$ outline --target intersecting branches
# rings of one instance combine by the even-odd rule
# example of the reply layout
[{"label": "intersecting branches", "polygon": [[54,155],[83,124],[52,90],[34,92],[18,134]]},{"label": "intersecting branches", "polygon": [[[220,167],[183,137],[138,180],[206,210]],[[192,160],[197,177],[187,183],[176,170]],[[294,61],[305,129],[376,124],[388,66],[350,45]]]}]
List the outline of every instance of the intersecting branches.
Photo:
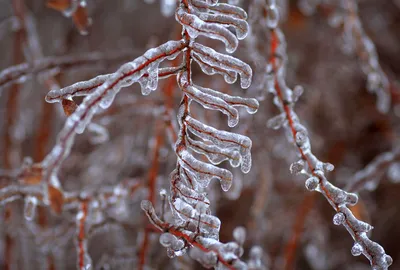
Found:
[{"label": "intersecting branches", "polygon": [[107,66],[113,63],[121,62],[127,58],[130,58],[138,55],[138,52],[130,50],[126,50],[118,52],[109,52],[105,53],[95,52],[87,54],[62,56],[58,57],[54,56],[41,58],[28,63],[24,63],[12,66],[5,69],[0,72],[0,90],[10,85],[25,81],[34,76],[41,76],[49,74],[56,74],[60,72],[65,72],[71,70],[76,71],[82,69],[96,69],[100,66]]}]

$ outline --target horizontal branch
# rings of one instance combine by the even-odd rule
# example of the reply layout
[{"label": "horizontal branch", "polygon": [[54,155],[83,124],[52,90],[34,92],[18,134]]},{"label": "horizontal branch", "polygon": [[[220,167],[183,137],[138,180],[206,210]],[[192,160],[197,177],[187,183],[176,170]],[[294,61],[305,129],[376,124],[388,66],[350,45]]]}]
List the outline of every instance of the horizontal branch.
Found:
[{"label": "horizontal branch", "polygon": [[60,57],[54,56],[42,58],[29,63],[24,63],[6,68],[0,72],[0,90],[14,83],[21,83],[36,76],[40,76],[41,74],[56,73],[63,71],[72,71],[76,72],[77,70],[91,68],[95,69],[104,68],[112,64],[121,62],[131,58],[139,54],[138,50],[124,50],[116,52],[95,52],[82,54],[62,56]]}]

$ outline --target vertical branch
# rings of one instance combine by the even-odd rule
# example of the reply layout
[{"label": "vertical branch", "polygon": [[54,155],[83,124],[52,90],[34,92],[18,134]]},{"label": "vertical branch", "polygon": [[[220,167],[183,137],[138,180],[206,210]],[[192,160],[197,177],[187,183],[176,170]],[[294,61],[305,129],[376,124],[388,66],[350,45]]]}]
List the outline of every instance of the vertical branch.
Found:
[{"label": "vertical branch", "polygon": [[[156,193],[157,177],[159,173],[159,153],[164,144],[164,138],[162,124],[158,121],[156,121],[155,130],[156,135],[154,147],[153,152],[153,158],[150,169],[148,179],[148,186],[149,194],[148,199],[154,206],[156,202]],[[152,232],[146,228],[144,231],[144,236],[142,244],[140,251],[139,260],[139,270],[143,270],[146,264],[146,259],[147,251],[149,247],[149,234]]]},{"label": "vertical branch", "polygon": [[315,199],[315,193],[311,193],[306,195],[303,200],[301,204],[298,208],[296,217],[291,234],[290,238],[285,247],[285,253],[284,257],[285,257],[284,269],[287,270],[295,269],[294,266],[296,252],[298,243],[303,231],[304,225],[309,213],[313,208],[314,203]]},{"label": "vertical branch", "polygon": [[[14,145],[11,135],[17,114],[19,91],[19,84],[12,84],[6,104],[6,113],[5,111],[6,118],[4,130],[3,150],[4,168],[7,169],[12,169],[12,157]],[[15,65],[23,62],[23,47],[26,40],[24,12],[25,13],[23,0],[13,0],[12,5],[14,13],[18,21],[20,28],[14,33],[13,60],[13,64]],[[4,250],[4,269],[8,270],[11,269],[12,261],[12,252],[14,241],[11,235],[6,232],[4,241],[5,245]],[[11,219],[12,211],[12,207],[8,205],[5,209],[4,222],[6,223]]]},{"label": "vertical branch", "polygon": [[79,270],[87,270],[90,265],[91,265],[91,261],[90,258],[87,253],[87,243],[86,226],[86,222],[88,214],[88,201],[83,200],[85,201],[80,202],[80,208],[77,215],[76,219],[77,233],[77,244],[78,250],[77,254],[78,258],[78,265],[77,265]]}]

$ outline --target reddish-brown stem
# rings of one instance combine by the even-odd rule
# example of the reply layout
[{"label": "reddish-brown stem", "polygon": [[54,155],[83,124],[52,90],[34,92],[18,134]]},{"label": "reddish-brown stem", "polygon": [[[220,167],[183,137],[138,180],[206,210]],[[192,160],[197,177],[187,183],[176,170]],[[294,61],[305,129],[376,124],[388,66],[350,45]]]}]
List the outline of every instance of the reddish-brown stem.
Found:
[{"label": "reddish-brown stem", "polygon": [[[5,235],[4,243],[5,241],[4,254],[4,268],[5,270],[9,270],[11,269],[12,259],[12,253],[14,242],[11,236],[7,232]],[[8,207],[6,207],[4,214],[4,219],[6,223],[11,217],[11,209]]]},{"label": "reddish-brown stem", "polygon": [[[149,195],[148,200],[154,205],[156,201],[156,190],[157,178],[159,171],[159,153],[160,149],[164,144],[164,139],[163,130],[160,126],[159,121],[156,121],[156,139],[153,154],[153,158],[151,167],[149,173],[148,183]],[[149,231],[145,229],[142,245],[140,252],[139,258],[139,269],[141,270],[145,267],[147,251],[149,246]]]},{"label": "reddish-brown stem", "polygon": [[149,186],[149,199],[154,205],[155,203],[156,195],[155,197],[156,189],[156,179],[159,172],[159,153],[162,146],[163,148],[164,142],[164,136],[161,128],[157,128],[161,125],[157,122],[156,133],[156,139],[153,154],[153,158],[151,168],[149,174],[148,184]]},{"label": "reddish-brown stem", "polygon": [[140,251],[139,258],[139,264],[138,268],[139,270],[143,270],[146,262],[146,256],[149,245],[149,234],[147,230],[145,230],[142,244]]},{"label": "reddish-brown stem", "polygon": [[72,55],[57,57],[58,56],[44,57],[36,60],[31,63],[25,63],[14,65],[0,72],[0,88],[4,87],[12,83],[17,81],[21,78],[42,73],[49,73],[53,70],[59,70],[62,72],[66,72],[73,69],[75,71],[81,68],[86,68],[90,67],[97,70],[100,67],[104,69],[113,64],[122,62],[138,55],[138,51],[132,50],[128,51],[116,52],[104,52],[102,56],[100,52],[95,52],[83,55]]},{"label": "reddish-brown stem", "polygon": [[[167,111],[171,110],[173,109],[174,101],[174,91],[176,88],[176,76],[170,76],[172,77],[168,78],[163,88],[163,92],[164,96],[165,104]],[[179,26],[180,26],[178,23],[175,31],[174,36],[175,34],[177,39],[181,38],[181,30]],[[172,62],[172,66],[179,66],[180,64],[181,59],[177,57]]]},{"label": "reddish-brown stem", "polygon": [[86,201],[82,201],[80,205],[81,211],[82,212],[77,214],[82,214],[82,216],[79,220],[78,225],[78,234],[77,238],[78,242],[78,263],[79,269],[85,269],[85,261],[84,263],[85,255],[85,250],[84,241],[86,240],[85,225],[88,212],[88,202]]},{"label": "reddish-brown stem", "polygon": [[[313,176],[319,178],[319,187],[324,195],[337,213],[340,211],[339,205],[335,201],[332,196],[331,192],[326,188],[325,183],[321,175],[315,173],[315,169],[311,161],[304,153],[300,146],[296,145],[301,157],[307,164],[310,171]],[[284,100],[282,90],[278,80],[277,76],[274,77],[275,82],[274,82],[276,94],[283,107],[284,112],[292,135],[293,141],[296,141],[296,137],[297,131],[294,125],[294,121],[291,114],[291,110],[290,106],[286,100]],[[281,67],[279,66],[281,63],[278,64],[276,57],[277,49],[279,45],[279,38],[277,34],[275,28],[270,30],[271,35],[270,52],[270,60],[269,60],[272,65],[274,74]],[[360,238],[356,231],[346,217],[345,222],[346,226],[348,227],[352,236],[356,242],[360,244],[368,255],[369,258],[372,258],[372,264],[375,264],[373,257],[369,248],[364,243]]]},{"label": "reddish-brown stem", "polygon": [[315,193],[311,193],[306,195],[303,201],[297,211],[295,222],[293,226],[292,234],[289,240],[286,245],[285,250],[285,265],[284,269],[289,270],[294,269],[294,261],[298,243],[303,230],[304,224],[309,213],[313,207],[314,202],[315,198]]},{"label": "reddish-brown stem", "polygon": [[[7,170],[12,168],[11,155],[11,151],[13,151],[13,145],[11,137],[12,129],[14,125],[18,104],[19,90],[19,86],[14,84],[11,88],[6,105],[6,118],[4,130],[5,131],[3,144],[4,162],[4,166]],[[23,60],[23,45],[26,41],[26,37],[24,15],[24,4],[22,0],[13,0],[12,5],[15,16],[17,17],[21,26],[15,33],[14,37],[13,58],[14,64],[20,64]],[[6,232],[5,237],[4,260],[5,264],[4,268],[7,270],[11,268],[12,258],[13,238]],[[4,219],[6,223],[11,217],[12,211],[10,206],[6,206]]]}]

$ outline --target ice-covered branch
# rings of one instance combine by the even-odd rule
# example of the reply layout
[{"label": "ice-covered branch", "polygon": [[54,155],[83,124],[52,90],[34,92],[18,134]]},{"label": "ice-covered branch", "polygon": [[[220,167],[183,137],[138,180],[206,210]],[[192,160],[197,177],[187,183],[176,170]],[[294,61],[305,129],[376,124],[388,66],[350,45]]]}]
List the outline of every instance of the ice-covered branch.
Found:
[{"label": "ice-covered branch", "polygon": [[[187,45],[183,40],[179,41],[170,41],[156,48],[148,50],[144,55],[134,60],[123,65],[114,73],[104,78],[103,76],[98,84],[98,79],[90,80],[83,83],[79,83],[79,87],[86,88],[97,88],[92,92],[89,93],[83,101],[69,116],[66,121],[64,126],[60,132],[55,146],[42,162],[42,167],[45,168],[45,173],[43,178],[43,182],[57,190],[61,189],[57,176],[58,169],[64,159],[68,156],[74,140],[76,133],[82,133],[90,122],[93,116],[100,108],[105,109],[111,105],[116,95],[122,87],[126,87],[138,81],[141,83],[143,94],[148,94],[156,89],[158,80],[158,66],[162,61],[175,58]],[[61,89],[55,93],[63,93],[67,90]],[[147,76],[143,75],[150,74]]]},{"label": "ice-covered branch", "polygon": [[358,220],[348,207],[357,203],[358,198],[356,194],[347,192],[341,189],[336,187],[327,180],[325,174],[333,169],[333,165],[328,163],[321,162],[311,151],[311,143],[308,136],[307,129],[301,123],[294,109],[294,105],[302,93],[302,89],[297,87],[292,91],[286,84],[286,69],[287,59],[285,39],[283,34],[278,25],[278,9],[274,0],[269,0],[267,6],[268,13],[267,16],[272,15],[266,26],[270,29],[270,46],[269,59],[270,81],[268,90],[274,95],[274,103],[280,111],[281,114],[269,120],[269,126],[276,128],[283,126],[285,128],[289,142],[293,143],[299,152],[300,159],[291,165],[290,169],[292,173],[307,175],[308,178],[305,183],[306,188],[311,191],[318,191],[324,196],[334,209],[336,213],[333,219],[334,225],[343,225],[353,238],[355,242],[351,250],[352,254],[356,256],[363,254],[369,259],[371,266],[375,269],[387,269],[392,263],[392,259],[378,243],[371,241],[366,234],[373,228],[368,223]]},{"label": "ice-covered branch", "polygon": [[14,83],[22,83],[34,76],[38,76],[40,77],[47,74],[56,74],[60,72],[70,71],[71,70],[75,72],[81,69],[97,69],[100,67],[106,67],[111,64],[120,62],[138,55],[139,53],[135,50],[124,50],[120,52],[93,52],[84,54],[65,56],[54,56],[35,59],[28,63],[24,63],[6,68],[0,72],[0,90]]},{"label": "ice-covered branch", "polygon": [[393,180],[397,182],[400,177],[400,170],[399,166],[400,158],[400,148],[397,148],[392,151],[386,152],[381,154],[376,157],[363,169],[357,172],[350,180],[347,185],[345,189],[350,192],[359,192],[364,189],[373,190],[376,188],[384,173],[388,171],[389,177],[392,176]]},{"label": "ice-covered branch", "polygon": [[[195,101],[206,109],[219,111],[228,116],[228,126],[233,127],[237,125],[239,120],[239,113],[236,107],[245,107],[249,113],[255,113],[258,108],[258,100],[224,94],[212,89],[199,86],[192,82],[192,64],[194,59],[206,75],[219,74],[223,75],[226,82],[231,84],[235,82],[239,73],[242,88],[249,88],[251,81],[252,71],[249,65],[234,57],[218,52],[211,48],[196,42],[196,38],[200,35],[222,41],[225,45],[226,51],[231,52],[235,51],[238,45],[238,40],[243,38],[247,35],[248,25],[246,21],[246,13],[240,8],[227,4],[220,4],[215,1],[182,0],[176,11],[176,19],[183,27],[183,38],[189,46],[183,55],[183,69],[177,75],[178,85],[183,95],[178,111],[178,122],[180,127],[175,145],[175,150],[178,160],[175,170],[170,174],[171,184],[169,201],[173,219],[171,226],[159,219],[149,201],[142,202],[142,207],[154,225],[165,233],[160,237],[160,241],[167,249],[169,256],[180,256],[188,247],[192,247],[191,252],[192,257],[207,267],[217,267],[223,265],[231,269],[239,268],[244,265],[239,259],[240,254],[231,255],[227,250],[232,244],[223,244],[219,242],[220,220],[211,213],[210,202],[206,195],[205,190],[212,179],[218,180],[223,190],[227,191],[232,185],[232,174],[229,170],[217,167],[219,163],[229,160],[231,166],[236,167],[241,166],[241,170],[245,173],[249,172],[251,165],[251,157],[250,153],[252,142],[248,137],[234,133],[220,130],[203,123],[191,115],[190,108],[191,102]],[[209,160],[203,161],[198,159],[195,154],[203,155]],[[236,34],[232,33],[230,29],[234,29]]]},{"label": "ice-covered branch", "polygon": [[167,248],[168,255],[171,257],[178,256],[188,248],[191,248],[191,256],[207,268],[213,267],[217,267],[220,265],[233,270],[246,269],[246,265],[238,259],[242,252],[243,252],[241,246],[235,242],[231,242],[224,244],[213,238],[205,236],[195,227],[191,230],[180,226],[176,226],[162,221],[157,215],[151,202],[146,200],[141,202],[141,207],[155,227],[164,233],[160,237],[160,243]]}]

